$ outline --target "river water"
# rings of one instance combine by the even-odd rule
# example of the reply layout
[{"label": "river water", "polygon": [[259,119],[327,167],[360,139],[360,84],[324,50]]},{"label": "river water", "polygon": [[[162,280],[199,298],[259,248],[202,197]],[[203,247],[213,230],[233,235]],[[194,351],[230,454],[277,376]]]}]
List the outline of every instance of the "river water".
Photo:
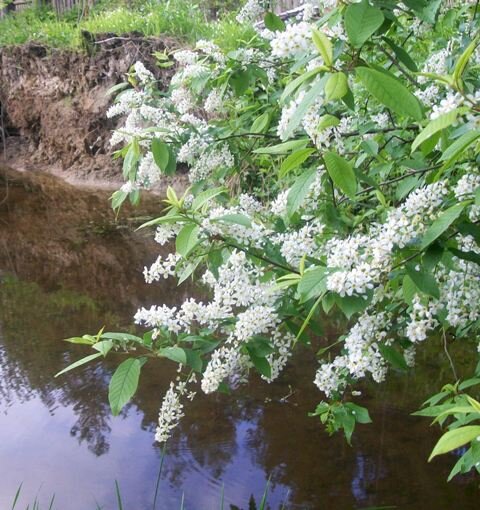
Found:
[{"label": "river water", "polygon": [[[36,182],[11,187],[7,204],[0,205],[0,509],[10,509],[17,488],[22,485],[18,508],[23,509],[37,497],[45,509],[55,494],[53,508],[64,510],[117,509],[116,480],[119,486],[124,510],[151,510],[162,451],[153,438],[160,401],[176,368],[168,361],[146,365],[137,395],[120,416],[111,417],[107,396],[109,378],[119,360],[114,357],[107,365],[96,363],[54,380],[54,374],[86,353],[83,348],[60,341],[64,338],[97,330],[105,324],[110,331],[128,327],[138,303],[174,303],[190,292],[188,288],[176,289],[169,284],[148,287],[142,280],[143,265],[153,262],[156,248],[151,240],[133,233],[133,226],[125,218],[116,223],[108,210],[107,195],[74,190],[48,179],[37,186]],[[410,416],[426,397],[452,378],[447,366],[428,351],[419,356],[419,368],[407,376],[393,373],[387,384],[381,386],[363,385],[360,403],[369,407],[374,423],[357,427],[351,448],[340,435],[329,437],[316,419],[308,416],[321,398],[312,382],[315,363],[312,355],[302,349],[279,381],[270,386],[255,378],[235,395],[200,396],[187,406],[186,417],[168,445],[161,474],[156,509],[178,510],[183,497],[186,510],[220,510],[223,491],[225,510],[257,508],[269,480],[269,509],[358,509],[373,507],[412,509],[478,509],[478,480],[474,475],[461,477],[447,484],[446,477],[456,458],[455,453],[427,464],[427,458],[440,432],[429,427],[428,420]]]}]

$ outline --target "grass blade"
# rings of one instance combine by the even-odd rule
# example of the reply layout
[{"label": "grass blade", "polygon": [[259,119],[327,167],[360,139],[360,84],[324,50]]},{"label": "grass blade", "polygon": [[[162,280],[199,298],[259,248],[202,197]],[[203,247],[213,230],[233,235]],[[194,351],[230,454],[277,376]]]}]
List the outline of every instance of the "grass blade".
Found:
[{"label": "grass blade", "polygon": [[122,503],[120,491],[118,481],[116,480],[115,479],[116,497],[117,495],[118,510],[123,510],[123,505]]},{"label": "grass blade", "polygon": [[11,510],[14,510],[16,505],[18,501],[18,499],[20,495],[23,483],[23,481],[18,488],[14,498],[14,500],[12,504]]},{"label": "grass blade", "polygon": [[154,497],[152,510],[156,510],[156,505],[158,493],[160,482],[163,465],[166,454],[166,442],[163,447],[161,457],[159,470],[156,482]]}]

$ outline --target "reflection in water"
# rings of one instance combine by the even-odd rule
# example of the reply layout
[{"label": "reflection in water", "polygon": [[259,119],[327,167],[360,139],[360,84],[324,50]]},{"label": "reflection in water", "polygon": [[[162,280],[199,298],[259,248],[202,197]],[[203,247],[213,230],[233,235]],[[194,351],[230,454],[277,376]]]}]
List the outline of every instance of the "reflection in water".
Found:
[{"label": "reflection in water", "polygon": [[[0,508],[8,508],[18,485],[23,482],[24,505],[33,500],[40,487],[45,501],[55,492],[57,509],[63,510],[94,510],[96,501],[108,510],[116,508],[114,479],[120,483],[125,510],[140,510],[151,508],[161,452],[153,437],[160,400],[176,368],[170,362],[146,364],[138,392],[132,403],[116,419],[110,416],[107,395],[108,380],[119,359],[114,358],[106,364],[95,363],[56,379],[52,375],[86,353],[83,347],[60,342],[61,338],[98,330],[103,324],[112,329],[126,328],[146,289],[141,277],[142,264],[136,252],[123,246],[133,240],[123,232],[96,239],[95,244],[107,243],[109,250],[123,254],[122,263],[115,262],[95,271],[100,277],[94,285],[89,279],[92,264],[103,265],[104,249],[78,248],[78,263],[52,285],[44,276],[57,270],[58,259],[29,258],[17,253],[14,243],[8,246],[18,276],[32,280],[40,273],[42,286],[5,276],[0,281]],[[425,462],[437,436],[431,433],[425,420],[409,416],[426,396],[452,377],[449,372],[438,369],[439,361],[425,351],[421,370],[407,377],[393,374],[387,385],[375,387],[364,386],[362,403],[370,408],[374,424],[357,428],[351,448],[341,436],[327,437],[317,420],[307,416],[321,397],[310,380],[314,362],[312,355],[304,349],[277,384],[269,386],[255,377],[249,386],[235,395],[199,396],[188,408],[186,417],[169,444],[160,486],[159,510],[178,510],[184,491],[187,510],[211,510],[219,508],[223,485],[225,493],[225,508],[248,510],[252,494],[258,505],[266,484],[270,480],[270,510],[278,510],[284,501],[287,509],[346,509],[391,505],[407,509],[478,508],[478,489],[474,477],[465,477],[448,484],[444,481],[455,458],[441,458],[429,465]],[[149,289],[147,299],[159,301],[166,292],[171,303],[182,298],[187,289],[173,293],[160,285]],[[48,250],[63,253],[63,240],[50,238]],[[154,246],[144,245],[146,263],[154,258]],[[124,265],[129,268],[129,278],[123,277]],[[35,247],[42,255],[44,247]],[[103,298],[111,296],[107,306]]]}]

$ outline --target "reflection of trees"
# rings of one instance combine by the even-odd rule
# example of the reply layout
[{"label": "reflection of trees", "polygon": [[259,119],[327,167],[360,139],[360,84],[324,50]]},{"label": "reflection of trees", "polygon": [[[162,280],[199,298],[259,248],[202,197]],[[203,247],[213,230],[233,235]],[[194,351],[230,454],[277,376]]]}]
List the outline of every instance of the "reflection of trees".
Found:
[{"label": "reflection of trees", "polygon": [[109,411],[107,397],[107,380],[105,371],[97,365],[86,366],[83,370],[71,373],[57,379],[52,378],[54,374],[84,354],[84,350],[59,341],[80,331],[97,330],[103,319],[102,313],[90,300],[72,293],[60,291],[49,296],[32,284],[7,281],[0,288],[0,322],[3,326],[0,351],[0,405],[6,408],[14,402],[25,402],[38,397],[53,415],[57,407],[71,407],[78,418],[70,433],[81,441],[86,441],[90,450],[98,456],[108,451]]},{"label": "reflection of trees", "polygon": [[[475,508],[475,492],[469,490],[474,482],[462,480],[467,490],[444,482],[454,459],[446,457],[429,466],[426,460],[435,440],[426,420],[409,417],[407,413],[416,409],[425,396],[438,390],[441,385],[451,379],[450,372],[438,369],[438,360],[433,360],[428,350],[421,357],[422,369],[410,377],[392,375],[385,386],[364,387],[363,404],[370,408],[374,424],[357,428],[352,449],[339,434],[331,438],[324,433],[318,420],[307,416],[321,398],[312,382],[315,365],[313,357],[304,350],[275,385],[267,385],[254,376],[249,386],[235,395],[198,396],[186,406],[186,417],[170,442],[163,477],[180,491],[189,486],[189,480],[218,485],[221,478],[227,495],[230,484],[243,479],[243,473],[230,474],[228,466],[247,450],[251,463],[272,480],[272,487],[290,487],[291,508],[348,508],[388,505],[422,508],[434,501],[437,508]],[[0,283],[0,406],[7,413],[10,404],[39,398],[52,414],[60,407],[70,407],[77,418],[69,433],[97,455],[105,454],[109,449],[110,417],[107,395],[109,375],[120,358],[106,365],[93,364],[56,379],[52,375],[86,353],[85,348],[64,343],[58,340],[81,332],[96,331],[106,321],[111,328],[121,327],[119,318],[105,312],[90,300],[62,291],[46,295],[35,284]],[[149,362],[144,368],[139,389],[133,404],[142,412],[142,427],[152,433],[152,443],[160,402],[168,383],[175,375],[174,363]],[[296,390],[286,401],[282,398],[290,394],[290,384]],[[468,375],[466,364],[456,368]],[[267,394],[272,401],[265,404]],[[247,501],[239,505],[247,509]]]}]

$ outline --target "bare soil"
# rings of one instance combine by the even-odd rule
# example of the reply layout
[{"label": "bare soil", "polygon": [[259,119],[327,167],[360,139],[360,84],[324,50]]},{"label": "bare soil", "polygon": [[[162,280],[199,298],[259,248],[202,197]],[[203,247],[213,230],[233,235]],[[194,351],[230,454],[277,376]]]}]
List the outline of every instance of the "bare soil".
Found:
[{"label": "bare soil", "polygon": [[109,88],[125,80],[125,73],[137,60],[141,60],[150,69],[155,72],[161,86],[166,85],[173,71],[169,69],[158,70],[152,52],[172,49],[179,45],[172,39],[145,38],[135,33],[118,37],[113,34],[99,34],[94,37],[85,32],[85,52],[52,49],[35,43],[20,46],[0,48],[0,104],[3,114],[0,124],[0,137],[2,132],[2,125],[7,136],[0,148],[4,162],[17,169],[31,171],[46,170],[76,184],[84,182],[117,183],[121,181],[119,163],[112,160],[112,149],[109,143],[110,136],[118,121],[106,118],[105,114],[112,99],[106,95]]}]

